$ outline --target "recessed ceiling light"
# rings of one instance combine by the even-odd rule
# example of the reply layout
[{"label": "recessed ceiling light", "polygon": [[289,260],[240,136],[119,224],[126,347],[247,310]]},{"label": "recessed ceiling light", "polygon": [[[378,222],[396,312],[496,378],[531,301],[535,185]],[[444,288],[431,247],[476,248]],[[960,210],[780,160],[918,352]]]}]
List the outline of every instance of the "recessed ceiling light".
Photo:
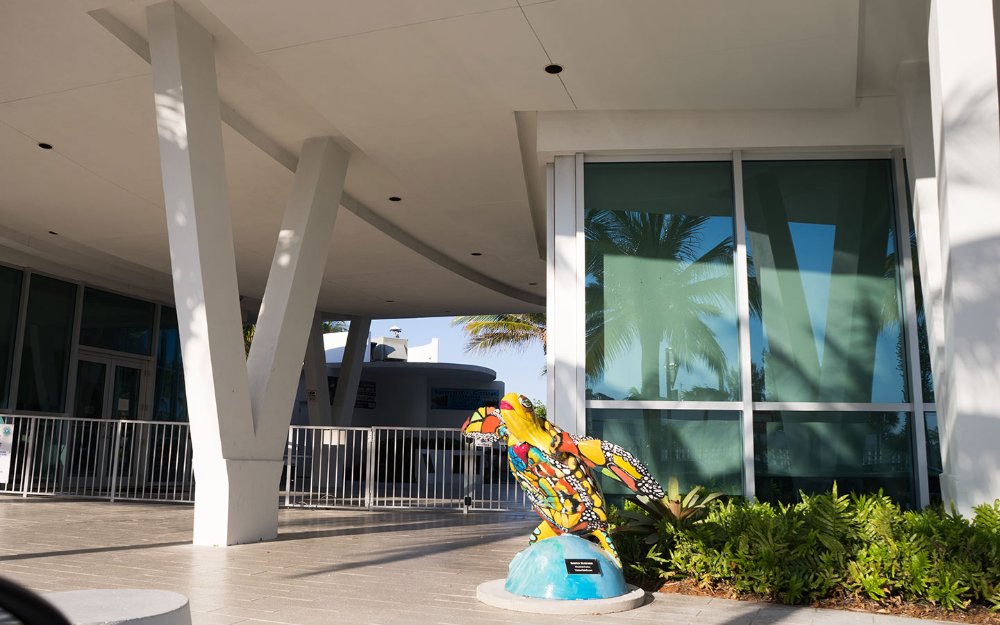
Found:
[{"label": "recessed ceiling light", "polygon": [[482,253],[480,252],[472,252],[471,255],[474,256],[482,256]]},{"label": "recessed ceiling light", "polygon": [[37,144],[39,148],[46,150],[49,150],[53,148],[51,144],[43,142],[41,142]]},{"label": "recessed ceiling light", "polygon": [[545,67],[545,72],[553,75],[561,73],[563,70],[563,66],[556,64],[550,64]]},{"label": "recessed ceiling light", "polygon": [[58,236],[58,232],[53,231],[51,230],[48,231],[49,234]]},{"label": "recessed ceiling light", "polygon": [[400,202],[402,198],[399,196],[391,196],[387,199],[392,202]]}]

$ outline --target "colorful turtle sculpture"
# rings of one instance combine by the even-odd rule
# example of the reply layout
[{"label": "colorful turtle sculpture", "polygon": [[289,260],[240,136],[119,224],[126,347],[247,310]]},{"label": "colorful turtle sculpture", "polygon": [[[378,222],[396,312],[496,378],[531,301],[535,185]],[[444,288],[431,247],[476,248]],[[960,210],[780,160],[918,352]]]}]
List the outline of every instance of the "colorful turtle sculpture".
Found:
[{"label": "colorful turtle sculpture", "polygon": [[543,519],[531,535],[530,544],[565,533],[594,538],[620,567],[620,560],[609,535],[606,502],[592,471],[599,471],[623,483],[633,491],[657,499],[664,498],[665,492],[646,467],[629,452],[616,444],[590,437],[574,436],[535,414],[530,399],[510,392],[501,399],[499,408],[491,407],[479,408],[462,426],[463,434],[481,444],[501,443],[507,446],[509,466],[518,483],[527,495],[534,509]]}]

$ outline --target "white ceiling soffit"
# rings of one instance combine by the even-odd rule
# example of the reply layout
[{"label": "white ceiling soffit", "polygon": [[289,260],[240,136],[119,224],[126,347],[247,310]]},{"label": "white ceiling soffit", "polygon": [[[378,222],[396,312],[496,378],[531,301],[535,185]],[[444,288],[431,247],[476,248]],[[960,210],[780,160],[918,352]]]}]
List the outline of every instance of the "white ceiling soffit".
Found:
[{"label": "white ceiling soffit", "polygon": [[855,98],[859,25],[859,0],[632,0],[612,3],[605,0],[556,0],[524,7],[524,11],[552,59],[566,67],[561,76],[579,110],[600,110],[806,108],[852,107]]},{"label": "white ceiling soffit", "polygon": [[[362,188],[373,180],[359,180],[358,171],[375,174],[372,159],[294,96],[294,90],[288,89],[214,16],[194,2],[180,2],[198,21],[212,32],[217,42],[217,60],[223,121],[288,169],[294,171],[297,160],[289,146],[295,141],[282,142],[271,137],[306,137],[325,134],[334,137],[353,153],[342,205],[401,244],[453,273],[505,296],[536,306],[544,305],[544,296],[509,284],[502,279],[456,260],[455,256],[425,242],[440,237],[441,229],[459,230],[466,223],[474,224],[468,233],[456,232],[458,240],[484,231],[504,234],[503,227],[508,223],[501,218],[495,223],[484,223],[482,218],[502,211],[482,211],[477,220],[455,219],[439,206],[426,214],[436,215],[439,228],[431,229],[400,225],[383,217],[352,192],[352,186]],[[148,60],[148,45],[144,38],[144,8],[130,4],[128,8],[98,9],[91,11],[91,16],[140,56]],[[262,119],[300,118],[300,128],[294,128],[257,124],[258,117]],[[449,163],[442,158],[420,160],[446,170]],[[510,271],[497,272],[504,265],[495,263],[490,266],[496,276],[510,276]],[[254,115],[252,123],[234,104]],[[495,145],[500,137],[486,137],[485,142]],[[435,219],[425,219],[415,224],[434,223]],[[435,178],[449,175],[448,171],[439,171]],[[516,148],[516,134],[508,140]],[[457,151],[444,149],[442,153],[455,155]],[[411,197],[408,206],[412,211],[414,203]],[[468,160],[466,155],[458,154],[457,158]],[[515,273],[526,274],[525,267]],[[477,208],[466,204],[460,208]],[[502,203],[489,202],[495,207]]]},{"label": "white ceiling soffit", "polygon": [[[603,0],[257,0],[181,0],[181,4],[217,38],[220,89],[234,131],[224,129],[241,287],[251,297],[265,279],[298,150],[306,137],[331,134],[353,153],[346,188],[354,200],[413,239],[410,248],[393,242],[357,217],[342,210],[320,302],[331,311],[343,303],[338,294],[358,294],[358,313],[387,314],[389,298],[408,311],[410,302],[372,292],[370,271],[400,282],[401,293],[418,284],[417,305],[442,310],[524,310],[527,304],[470,283],[413,252],[420,243],[488,278],[542,298],[545,264],[539,259],[540,171],[530,163],[530,152],[565,146],[563,127],[580,145],[596,132],[613,138],[622,124],[642,134],[638,143],[656,151],[680,135],[705,143],[705,137],[686,127],[684,109],[700,109],[709,123],[717,117],[748,128],[762,110],[807,123],[811,113],[844,117],[844,127],[862,127],[850,117],[879,121],[888,114],[874,103],[858,103],[856,95],[883,95],[898,61],[921,54],[927,0],[631,0],[622,3]],[[56,220],[74,231],[61,235],[161,272],[169,269],[148,65],[85,13],[102,8],[136,35],[130,45],[142,50],[147,0],[5,0],[0,6],[0,58],[12,59],[0,68],[0,178],[6,190],[0,204],[3,225],[40,239]],[[656,117],[667,138],[629,116]],[[540,71],[550,61],[566,66],[558,77]],[[33,145],[49,137],[57,148],[45,154]]]}]

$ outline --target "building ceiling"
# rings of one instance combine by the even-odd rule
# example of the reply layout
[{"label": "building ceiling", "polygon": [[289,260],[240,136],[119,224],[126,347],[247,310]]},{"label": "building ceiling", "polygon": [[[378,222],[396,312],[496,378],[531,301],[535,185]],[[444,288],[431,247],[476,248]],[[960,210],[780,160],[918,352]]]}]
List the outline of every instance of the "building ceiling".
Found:
[{"label": "building ceiling", "polygon": [[[538,248],[543,208],[528,188],[523,125],[519,136],[515,112],[771,109],[842,109],[856,106],[857,97],[892,95],[897,64],[926,56],[927,0],[631,0],[627,3],[593,0],[180,0],[180,4],[215,36],[221,99],[265,138],[294,156],[306,137],[329,134],[353,154],[345,190],[382,219],[471,271],[535,297],[534,304],[486,287],[428,259],[347,210],[338,213],[319,305],[331,314],[393,317],[536,310],[545,292],[545,265]],[[135,50],[145,39],[145,0],[6,0],[0,6],[0,232],[0,246],[15,246],[29,265],[34,241],[49,256],[63,246],[76,269],[94,283],[127,284],[140,274],[170,275],[149,64]],[[261,297],[293,176],[287,168],[234,129],[223,131],[241,294]],[[542,68],[553,61],[566,67],[561,75],[548,75]]]}]

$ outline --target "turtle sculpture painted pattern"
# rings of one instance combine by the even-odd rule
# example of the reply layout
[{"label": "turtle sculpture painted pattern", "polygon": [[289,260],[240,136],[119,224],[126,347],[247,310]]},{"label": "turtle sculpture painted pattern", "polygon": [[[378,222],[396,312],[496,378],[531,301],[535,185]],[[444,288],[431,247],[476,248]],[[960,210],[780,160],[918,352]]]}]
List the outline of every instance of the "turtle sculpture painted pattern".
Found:
[{"label": "turtle sculpture painted pattern", "polygon": [[510,469],[520,486],[526,493],[534,509],[543,519],[532,533],[529,544],[563,534],[595,537],[598,543],[620,567],[620,560],[609,534],[606,502],[593,473],[598,471],[622,483],[635,492],[658,500],[666,496],[661,486],[651,475],[648,469],[628,451],[616,444],[590,437],[574,436],[535,414],[530,399],[511,392],[502,398],[499,407],[480,407],[461,427],[465,435],[481,444],[501,443],[506,445]]}]

